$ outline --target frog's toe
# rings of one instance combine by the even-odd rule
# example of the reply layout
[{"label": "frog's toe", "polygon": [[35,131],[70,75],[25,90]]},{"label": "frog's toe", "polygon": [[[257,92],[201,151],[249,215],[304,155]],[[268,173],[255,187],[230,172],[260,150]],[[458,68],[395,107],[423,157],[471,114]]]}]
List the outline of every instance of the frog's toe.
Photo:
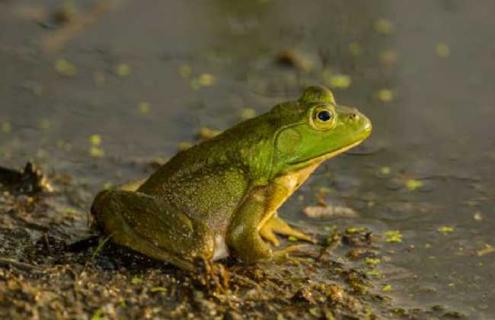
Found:
[{"label": "frog's toe", "polygon": [[281,234],[287,236],[291,236],[301,240],[313,243],[317,242],[310,236],[290,226],[286,222],[276,215],[274,215],[265,225],[262,229],[269,228],[272,233],[276,233]]},{"label": "frog's toe", "polygon": [[313,244],[316,243],[316,240],[310,236],[300,231],[289,226],[290,229],[286,231],[288,232],[286,233],[282,233],[281,231],[281,234],[285,234],[285,235],[294,237],[300,240],[301,240],[313,243]]},{"label": "frog's toe", "polygon": [[260,229],[260,236],[265,240],[269,242],[275,246],[279,246],[280,245],[280,241],[279,240],[273,231],[274,230],[270,227],[266,225]]},{"label": "frog's toe", "polygon": [[303,252],[307,251],[309,245],[307,244],[299,244],[297,245],[291,245],[282,249],[273,252],[273,259],[274,261],[278,261],[285,260],[291,257],[290,255],[294,253]]}]

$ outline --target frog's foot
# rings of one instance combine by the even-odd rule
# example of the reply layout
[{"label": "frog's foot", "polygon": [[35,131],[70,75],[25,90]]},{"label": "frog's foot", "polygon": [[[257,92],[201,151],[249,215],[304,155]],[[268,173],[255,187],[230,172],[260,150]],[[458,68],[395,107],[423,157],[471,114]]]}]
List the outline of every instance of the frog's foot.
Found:
[{"label": "frog's foot", "polygon": [[279,247],[280,243],[275,233],[284,235],[288,236],[292,236],[300,240],[309,241],[307,242],[315,243],[315,240],[311,237],[298,230],[295,229],[290,226],[283,220],[275,214],[275,215],[266,222],[262,227],[259,232],[262,238],[268,241],[274,245]]},{"label": "frog's foot", "polygon": [[300,244],[296,245],[291,245],[282,249],[277,250],[273,252],[273,260],[276,261],[284,261],[288,259],[294,259],[296,258],[292,256],[293,253],[297,253],[298,252],[302,253],[306,252],[308,248],[308,244]]},{"label": "frog's foot", "polygon": [[235,255],[242,261],[248,264],[263,260],[270,260],[272,257],[272,249],[261,237],[255,226],[248,228],[241,226],[235,228],[228,233],[227,243],[233,250]]}]

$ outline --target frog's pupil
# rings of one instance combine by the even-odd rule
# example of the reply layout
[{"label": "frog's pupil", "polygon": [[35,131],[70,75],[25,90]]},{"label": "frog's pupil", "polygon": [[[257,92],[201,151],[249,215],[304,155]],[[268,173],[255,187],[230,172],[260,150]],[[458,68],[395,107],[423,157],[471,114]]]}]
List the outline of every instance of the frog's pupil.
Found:
[{"label": "frog's pupil", "polygon": [[318,118],[322,121],[327,121],[331,119],[331,115],[330,112],[326,111],[320,111],[317,116],[318,116]]}]

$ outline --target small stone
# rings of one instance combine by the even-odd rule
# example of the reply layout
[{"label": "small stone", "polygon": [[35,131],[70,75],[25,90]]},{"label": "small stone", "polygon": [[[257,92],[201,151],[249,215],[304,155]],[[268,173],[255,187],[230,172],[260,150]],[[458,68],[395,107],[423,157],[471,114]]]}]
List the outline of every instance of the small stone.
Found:
[{"label": "small stone", "polygon": [[291,299],[292,300],[296,302],[304,302],[312,304],[314,304],[316,303],[313,297],[311,290],[308,288],[302,288],[298,290]]},{"label": "small stone", "polygon": [[343,288],[340,286],[336,284],[330,284],[325,287],[325,293],[328,298],[334,303],[338,303],[343,301],[345,296],[345,292]]},{"label": "small stone", "polygon": [[295,50],[287,49],[289,50],[284,50],[279,53],[276,57],[276,62],[282,65],[295,68],[296,69],[304,72],[308,72],[314,69],[315,65],[314,61],[310,57],[309,55],[299,52]]},{"label": "small stone", "polygon": [[475,221],[479,221],[478,222],[483,220],[483,216],[481,212],[478,211],[473,214],[473,218]]}]

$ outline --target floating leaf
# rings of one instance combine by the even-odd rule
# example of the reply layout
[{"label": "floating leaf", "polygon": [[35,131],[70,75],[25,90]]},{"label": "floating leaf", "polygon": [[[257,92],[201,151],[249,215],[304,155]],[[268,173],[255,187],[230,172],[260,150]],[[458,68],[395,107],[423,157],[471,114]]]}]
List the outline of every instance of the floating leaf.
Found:
[{"label": "floating leaf", "polygon": [[387,166],[384,166],[380,168],[380,174],[385,175],[389,175],[391,172],[391,168]]},{"label": "floating leaf", "polygon": [[388,89],[382,89],[377,92],[377,99],[383,102],[391,102],[394,98],[394,94],[392,90]]},{"label": "floating leaf", "polygon": [[437,227],[437,231],[444,234],[448,234],[454,232],[455,228],[452,226],[442,226],[438,228]]},{"label": "floating leaf", "polygon": [[7,134],[11,132],[12,130],[12,126],[10,122],[6,121],[2,122],[0,127],[2,132]]},{"label": "floating leaf", "polygon": [[374,28],[376,32],[383,34],[392,34],[394,28],[392,22],[386,19],[382,18],[378,19],[374,22]]},{"label": "floating leaf", "polygon": [[330,86],[333,88],[341,89],[345,89],[349,87],[351,84],[352,83],[351,78],[350,76],[342,74],[335,74],[337,75],[332,75],[330,78]]},{"label": "floating leaf", "polygon": [[491,245],[487,244],[485,244],[484,248],[477,251],[477,255],[480,256],[482,256],[493,253],[495,252],[495,248]]},{"label": "floating leaf", "polygon": [[360,56],[362,54],[363,50],[361,46],[358,42],[353,42],[349,44],[349,50],[351,54],[351,55],[356,56]]},{"label": "floating leaf", "polygon": [[406,188],[410,191],[414,191],[422,187],[423,187],[423,182],[419,180],[413,179],[408,179],[406,182]]},{"label": "floating leaf", "polygon": [[402,235],[400,231],[396,230],[389,230],[384,233],[385,239],[386,242],[391,243],[401,243],[402,241]]},{"label": "floating leaf", "polygon": [[151,107],[150,103],[143,101],[138,104],[138,109],[141,114],[149,114]]},{"label": "floating leaf", "polygon": [[189,78],[192,74],[192,67],[190,65],[184,64],[179,67],[179,74],[184,78]]},{"label": "floating leaf", "polygon": [[212,74],[206,73],[202,73],[197,79],[199,85],[203,87],[206,87],[214,85],[216,81],[216,79]]},{"label": "floating leaf", "polygon": [[436,48],[436,52],[437,56],[442,57],[440,58],[445,58],[449,56],[450,56],[450,49],[447,44],[443,43],[439,42],[441,43],[437,43]]},{"label": "floating leaf", "polygon": [[131,68],[128,64],[122,63],[118,65],[117,64],[115,71],[116,74],[120,77],[126,77],[130,75],[131,73]]},{"label": "floating leaf", "polygon": [[382,289],[383,292],[389,292],[393,290],[393,289],[392,285],[388,284],[387,284],[383,286]]},{"label": "floating leaf", "polygon": [[78,71],[77,67],[72,63],[65,59],[58,59],[55,63],[55,70],[60,74],[64,76],[71,77],[77,75]]},{"label": "floating leaf", "polygon": [[377,258],[374,258],[368,257],[364,259],[364,262],[369,266],[373,267],[381,263],[381,259]]},{"label": "floating leaf", "polygon": [[102,140],[101,136],[97,134],[94,134],[89,137],[89,139],[90,143],[95,146],[97,146],[101,145],[102,141]]}]

